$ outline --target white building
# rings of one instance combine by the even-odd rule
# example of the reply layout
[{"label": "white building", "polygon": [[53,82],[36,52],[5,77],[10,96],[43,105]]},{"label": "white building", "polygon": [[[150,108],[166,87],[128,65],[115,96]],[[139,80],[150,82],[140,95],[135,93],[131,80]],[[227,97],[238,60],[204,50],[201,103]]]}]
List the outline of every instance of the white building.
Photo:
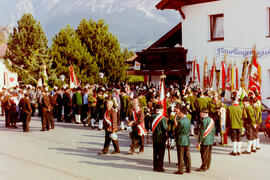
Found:
[{"label": "white building", "polygon": [[[220,65],[225,53],[227,54],[227,60],[234,62],[235,61],[239,71],[239,76],[241,76],[242,64],[245,56],[247,52],[252,50],[254,44],[256,44],[258,55],[258,61],[262,68],[261,72],[262,76],[262,84],[261,88],[262,96],[262,101],[266,104],[270,105],[270,101],[265,98],[270,97],[270,0],[162,0],[156,7],[159,9],[174,9],[179,11],[183,18],[182,23],[182,46],[188,50],[187,55],[187,61],[193,61],[195,56],[200,65],[201,79],[203,76],[203,66],[206,55],[208,58],[208,68],[212,67],[213,58],[216,58],[217,69],[220,69]],[[252,59],[250,55],[248,59]]]},{"label": "white building", "polygon": [[8,70],[4,63],[2,58],[5,54],[6,53],[7,45],[5,44],[1,44],[0,47],[0,89],[1,91],[3,87],[7,88],[11,88],[16,86],[18,83],[18,78],[17,73],[13,73]]}]

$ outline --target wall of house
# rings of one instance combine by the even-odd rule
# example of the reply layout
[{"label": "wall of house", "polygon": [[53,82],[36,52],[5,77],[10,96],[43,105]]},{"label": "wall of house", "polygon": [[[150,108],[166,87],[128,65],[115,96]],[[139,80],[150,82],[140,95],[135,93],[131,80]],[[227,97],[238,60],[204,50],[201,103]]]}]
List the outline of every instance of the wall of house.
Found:
[{"label": "wall of house", "polygon": [[[265,37],[269,35],[269,16],[270,0],[265,0],[225,0],[221,1],[191,5],[183,7],[182,9],[186,17],[182,22],[183,33],[182,38],[184,48],[188,49],[187,60],[192,61],[196,57],[200,65],[201,77],[203,76],[203,65],[205,57],[207,56],[209,68],[212,66],[213,58],[216,57],[216,61],[217,69],[220,69],[220,62],[223,58],[223,54],[218,54],[217,48],[227,48],[231,49],[240,48],[240,50],[247,50],[252,49],[253,45],[256,44],[257,50],[261,50],[265,48],[270,51],[270,37]],[[270,54],[262,57],[258,57],[258,61],[262,68],[262,94],[263,102],[270,106],[270,101],[265,99],[270,96]],[[210,15],[219,14],[224,13],[224,41],[210,41]],[[228,54],[227,59],[230,61],[235,62],[239,70],[239,76],[241,76],[242,70],[242,65],[244,58],[243,56],[234,54]],[[185,79],[189,80],[189,77]]]},{"label": "wall of house", "polygon": [[[16,86],[18,83],[18,78],[17,73],[13,73],[8,70],[3,62],[2,58],[1,60],[0,58],[0,89],[1,91],[3,87],[7,88],[11,88]],[[4,74],[6,74],[6,76],[5,76]],[[6,77],[6,79],[4,78]]]}]

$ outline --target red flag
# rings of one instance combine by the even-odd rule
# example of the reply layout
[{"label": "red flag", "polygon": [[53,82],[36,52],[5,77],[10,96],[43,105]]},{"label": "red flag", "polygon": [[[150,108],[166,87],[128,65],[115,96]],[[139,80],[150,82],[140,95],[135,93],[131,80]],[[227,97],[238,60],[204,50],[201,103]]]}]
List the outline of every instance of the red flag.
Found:
[{"label": "red flag", "polygon": [[160,96],[159,101],[158,103],[163,105],[163,115],[166,116],[166,103],[165,88],[165,81],[164,83],[165,79],[163,78],[161,78],[160,85],[160,89],[159,87],[160,91]]},{"label": "red flag", "polygon": [[226,67],[226,62],[225,61],[221,61],[221,65],[222,69],[221,68],[222,72],[222,89],[225,90],[226,86],[226,78],[227,74]]},{"label": "red flag", "polygon": [[80,84],[75,73],[72,64],[70,67],[70,88],[75,88],[79,86]]},{"label": "red flag", "polygon": [[261,95],[260,80],[261,82],[260,77],[260,67],[257,61],[257,57],[255,47],[253,50],[253,55],[250,66],[249,73],[249,85],[248,89],[254,92],[257,91],[259,94],[259,99],[261,99]]}]

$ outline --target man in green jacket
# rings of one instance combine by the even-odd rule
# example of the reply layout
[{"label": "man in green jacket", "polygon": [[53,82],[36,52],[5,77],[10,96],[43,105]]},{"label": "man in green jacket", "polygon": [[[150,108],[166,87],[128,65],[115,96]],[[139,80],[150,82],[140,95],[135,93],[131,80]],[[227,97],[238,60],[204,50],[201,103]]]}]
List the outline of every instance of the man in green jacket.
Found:
[{"label": "man in green jacket", "polygon": [[[262,123],[262,115],[263,107],[260,100],[258,98],[254,98],[254,102],[253,105],[255,112],[256,117],[256,121],[257,127],[261,125],[260,124]],[[256,136],[256,150],[260,150],[259,137],[257,133]]]},{"label": "man in green jacket", "polygon": [[156,110],[156,114],[153,114],[152,119],[153,119],[152,128],[153,136],[152,134],[153,140],[153,161],[154,171],[160,172],[164,172],[163,164],[165,151],[165,147],[167,136],[166,138],[167,126],[166,118],[167,117],[163,116],[163,108],[162,104],[157,104]]},{"label": "man in green jacket", "polygon": [[[247,141],[248,145],[247,150],[242,153],[245,154],[251,154],[251,152],[256,152],[256,141],[255,134],[257,133],[256,130],[256,124],[255,113],[253,107],[250,105],[249,100],[251,100],[247,97],[246,96],[243,100],[244,106],[244,122]],[[253,148],[251,151],[252,143],[253,144]]]},{"label": "man in green jacket", "polygon": [[231,98],[233,102],[233,104],[232,105],[228,107],[226,116],[227,126],[230,130],[231,139],[233,144],[233,151],[229,154],[234,156],[242,154],[241,153],[241,132],[243,128],[243,109],[239,104],[237,96],[237,93],[232,93],[232,97]]},{"label": "man in green jacket", "polygon": [[191,172],[191,160],[189,144],[190,145],[189,135],[191,124],[191,123],[187,116],[188,111],[187,110],[185,106],[181,106],[180,104],[176,104],[176,108],[175,106],[176,111],[175,126],[176,126],[175,133],[176,143],[177,147],[178,167],[178,171],[175,171],[174,174],[182,174],[184,173],[183,171],[185,165],[186,167],[186,172],[189,173]]},{"label": "man in green jacket", "polygon": [[202,119],[200,126],[199,137],[198,143],[200,144],[200,150],[202,162],[202,164],[200,168],[195,171],[205,171],[209,169],[210,167],[211,162],[212,146],[214,142],[215,129],[214,120],[212,119],[208,116],[209,110],[205,108],[203,108],[200,113],[200,115]]}]

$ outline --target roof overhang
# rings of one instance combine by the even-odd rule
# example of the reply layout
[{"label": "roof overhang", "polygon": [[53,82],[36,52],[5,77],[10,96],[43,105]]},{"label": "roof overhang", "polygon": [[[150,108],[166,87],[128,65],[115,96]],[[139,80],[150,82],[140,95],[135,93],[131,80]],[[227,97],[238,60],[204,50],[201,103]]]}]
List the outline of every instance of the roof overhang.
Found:
[{"label": "roof overhang", "polygon": [[156,6],[156,8],[161,10],[168,9],[173,9],[179,11],[181,15],[183,18],[184,20],[185,18],[185,16],[181,8],[181,7],[189,5],[197,4],[202,3],[212,2],[215,1],[220,1],[218,0],[161,0]]}]

